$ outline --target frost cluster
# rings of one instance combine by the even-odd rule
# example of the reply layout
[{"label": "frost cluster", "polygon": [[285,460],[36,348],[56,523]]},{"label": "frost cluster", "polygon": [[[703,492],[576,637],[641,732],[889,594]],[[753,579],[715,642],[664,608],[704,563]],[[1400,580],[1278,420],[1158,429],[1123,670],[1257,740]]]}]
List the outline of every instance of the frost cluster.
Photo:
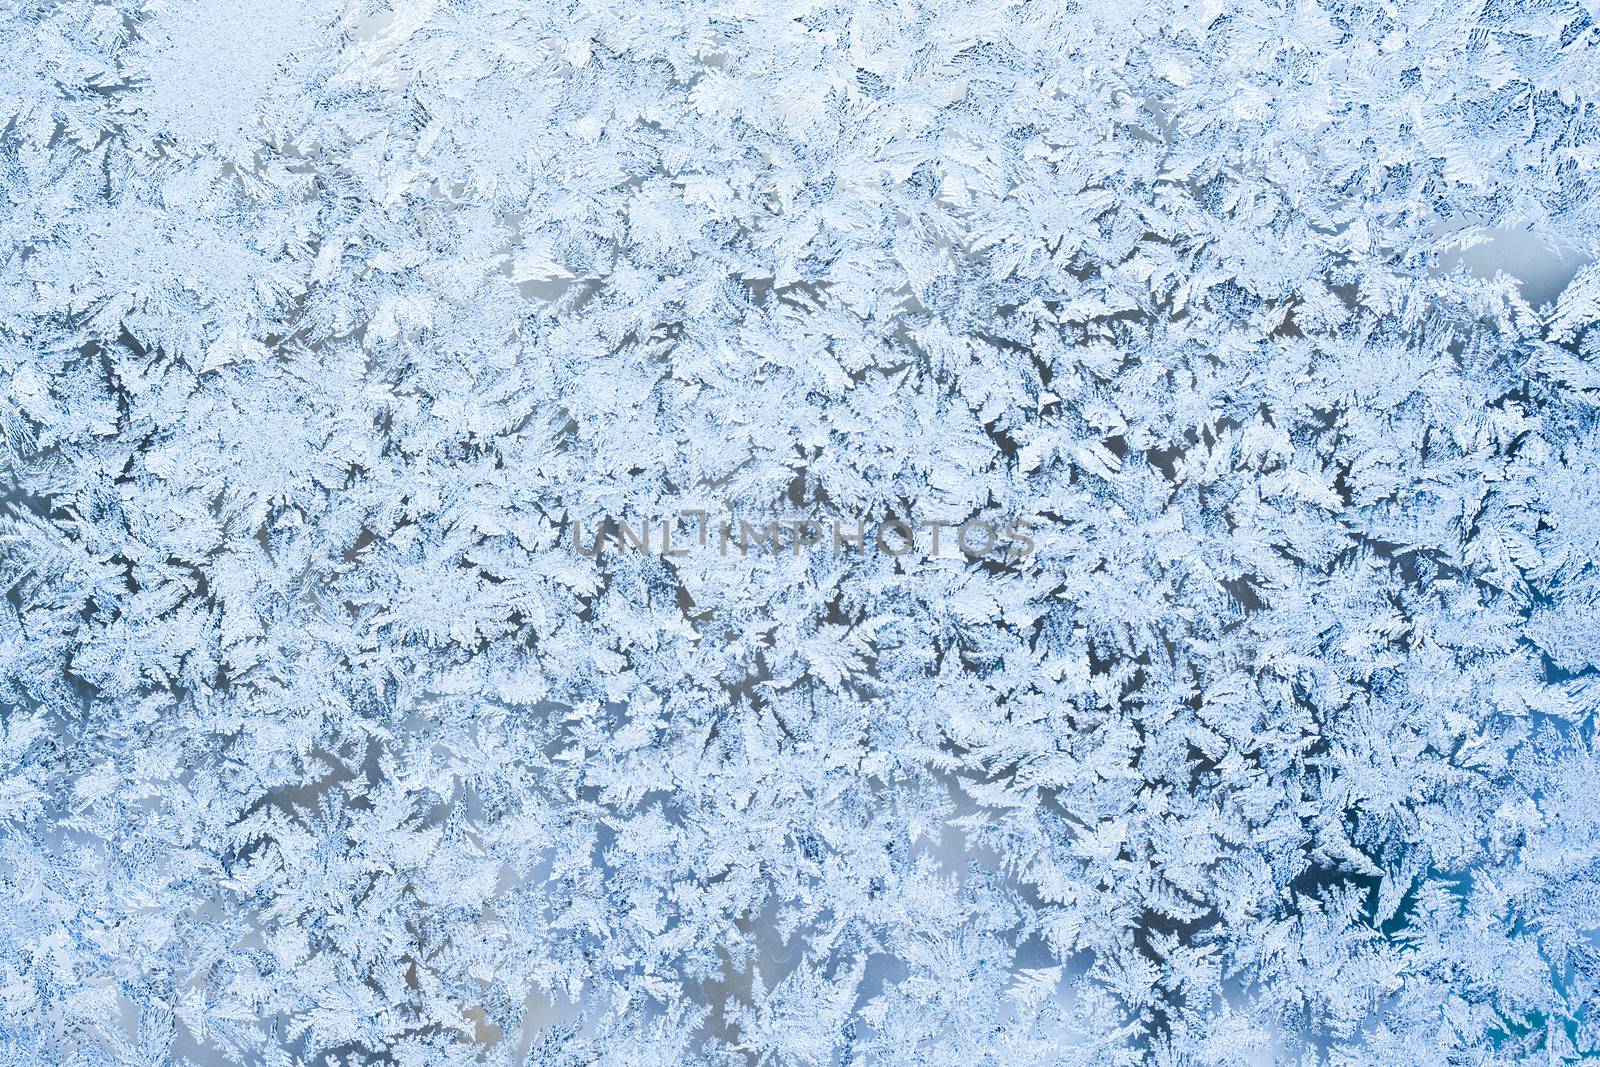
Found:
[{"label": "frost cluster", "polygon": [[[17,0],[13,0],[0,7],[0,1059],[4,1067],[487,1067],[1567,1064],[1600,1054],[1600,16],[1594,0]],[[1029,557],[855,551],[584,555],[571,534],[607,515],[660,523],[687,509],[752,521],[1034,523]]]}]

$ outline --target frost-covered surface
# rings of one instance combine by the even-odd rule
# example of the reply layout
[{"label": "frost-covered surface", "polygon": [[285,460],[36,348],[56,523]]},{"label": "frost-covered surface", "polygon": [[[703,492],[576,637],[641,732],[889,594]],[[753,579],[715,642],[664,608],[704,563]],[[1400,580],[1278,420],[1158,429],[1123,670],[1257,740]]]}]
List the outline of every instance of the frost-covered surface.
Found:
[{"label": "frost-covered surface", "polygon": [[[763,3],[200,0],[11,0],[0,12],[0,501],[0,1063],[79,1064],[1327,1064],[1569,1063],[1600,1040],[1600,681],[1600,33],[1592,0],[1283,0]],[[570,547],[571,520],[729,509],[750,518],[1035,517],[1039,552],[1016,564],[914,553],[585,558]]]}]

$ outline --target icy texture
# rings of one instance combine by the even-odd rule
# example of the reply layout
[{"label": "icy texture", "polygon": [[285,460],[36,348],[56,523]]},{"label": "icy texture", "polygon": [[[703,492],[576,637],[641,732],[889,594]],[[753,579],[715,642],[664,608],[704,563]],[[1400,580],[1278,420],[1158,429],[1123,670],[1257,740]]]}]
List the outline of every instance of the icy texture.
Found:
[{"label": "icy texture", "polygon": [[[0,1064],[519,1065],[1556,1064],[1594,1054],[1600,1035],[1600,325],[1600,33],[1592,0],[1084,0],[731,3],[211,0],[10,0],[0,12],[0,1033]],[[872,552],[584,558],[571,547],[572,520],[730,510],[749,519],[1035,517],[1039,552],[1025,561]]]}]

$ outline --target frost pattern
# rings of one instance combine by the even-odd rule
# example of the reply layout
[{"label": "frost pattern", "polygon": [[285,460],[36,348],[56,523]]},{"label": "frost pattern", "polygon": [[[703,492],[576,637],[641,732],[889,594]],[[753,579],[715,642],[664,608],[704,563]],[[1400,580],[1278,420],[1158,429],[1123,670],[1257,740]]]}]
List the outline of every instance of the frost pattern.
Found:
[{"label": "frost pattern", "polygon": [[[1570,1063],[1600,1053],[1600,420],[1600,27],[1592,0],[743,0],[737,3],[460,0],[14,0],[0,8],[0,455],[0,1061],[7,1065],[930,1065]],[[584,557],[570,548],[572,522],[686,509],[768,517],[1037,518],[1039,553],[1025,564],[884,553]]]}]

